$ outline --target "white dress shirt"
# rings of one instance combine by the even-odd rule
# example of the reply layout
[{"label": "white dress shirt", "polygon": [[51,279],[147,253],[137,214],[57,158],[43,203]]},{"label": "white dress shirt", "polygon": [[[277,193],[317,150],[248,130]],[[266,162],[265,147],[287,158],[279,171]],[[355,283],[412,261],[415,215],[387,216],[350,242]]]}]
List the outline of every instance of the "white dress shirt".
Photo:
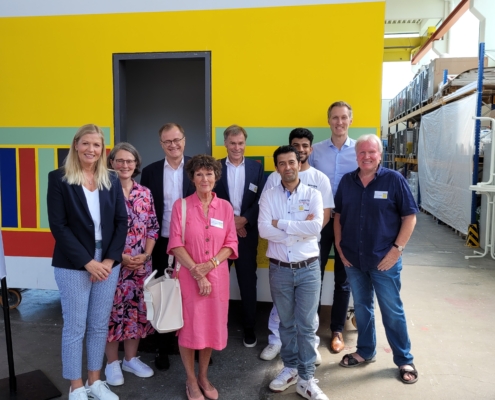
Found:
[{"label": "white dress shirt", "polygon": [[[268,240],[268,247],[266,257],[285,262],[300,262],[319,255],[318,237],[322,228],[323,218],[323,205],[322,196],[319,191],[300,182],[291,195],[281,184],[263,192],[260,199],[260,206],[258,222],[259,233],[261,237]],[[314,219],[306,222],[306,217],[310,214],[314,215]],[[276,229],[272,224],[272,220],[278,220]]]},{"label": "white dress shirt", "polygon": [[230,202],[233,208],[235,216],[240,216],[245,182],[245,161],[244,156],[241,163],[237,166],[231,163],[228,156],[226,160],[227,172],[227,177]]},{"label": "white dress shirt", "polygon": [[172,168],[165,158],[164,168],[163,185],[163,196],[164,200],[162,225],[161,234],[162,237],[169,237],[170,225],[172,211],[173,205],[177,199],[182,198],[184,158],[183,157],[181,162],[177,169]]},{"label": "white dress shirt", "polygon": [[[324,209],[331,208],[331,209],[335,208],[330,181],[328,177],[322,172],[313,167],[310,166],[310,168],[304,171],[299,171],[299,177],[301,182],[320,191],[322,195]],[[281,182],[281,175],[275,170],[267,179],[263,191],[279,185]]]}]

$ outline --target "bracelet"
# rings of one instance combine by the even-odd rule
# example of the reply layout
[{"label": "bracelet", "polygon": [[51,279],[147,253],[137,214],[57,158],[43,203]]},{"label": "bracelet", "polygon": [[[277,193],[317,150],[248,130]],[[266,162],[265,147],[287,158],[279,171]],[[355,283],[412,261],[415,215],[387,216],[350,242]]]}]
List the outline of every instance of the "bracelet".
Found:
[{"label": "bracelet", "polygon": [[148,261],[152,258],[151,257],[147,252],[143,252],[143,253],[146,257],[146,261]]},{"label": "bracelet", "polygon": [[219,266],[220,265],[220,261],[215,257],[212,257],[211,260],[213,263],[215,268]]}]

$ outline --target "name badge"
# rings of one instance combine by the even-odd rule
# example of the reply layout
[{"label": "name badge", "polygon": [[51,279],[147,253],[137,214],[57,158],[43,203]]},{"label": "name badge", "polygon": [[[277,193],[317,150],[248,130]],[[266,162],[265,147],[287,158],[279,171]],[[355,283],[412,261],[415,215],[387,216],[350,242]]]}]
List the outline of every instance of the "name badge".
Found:
[{"label": "name badge", "polygon": [[291,208],[291,212],[298,212],[309,211],[309,203],[307,203],[304,201],[299,201],[299,203],[297,205],[293,205]]},{"label": "name badge", "polygon": [[254,191],[252,192],[257,193],[258,189],[258,186],[257,186],[252,183],[250,183],[249,186],[249,190]]},{"label": "name badge", "polygon": [[210,223],[212,227],[216,227],[222,229],[223,229],[223,221],[215,219],[216,218],[211,218]]},{"label": "name badge", "polygon": [[388,197],[388,191],[375,191],[374,194],[374,198],[377,199],[387,199]]}]

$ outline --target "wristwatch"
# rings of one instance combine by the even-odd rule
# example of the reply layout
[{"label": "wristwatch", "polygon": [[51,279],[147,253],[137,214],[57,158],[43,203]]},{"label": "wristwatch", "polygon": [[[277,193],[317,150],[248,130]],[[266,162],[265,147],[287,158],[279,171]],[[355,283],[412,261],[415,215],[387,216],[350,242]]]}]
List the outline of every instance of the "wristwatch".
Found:
[{"label": "wristwatch", "polygon": [[393,246],[399,250],[399,252],[402,252],[404,250],[404,246],[400,246],[394,243]]},{"label": "wristwatch", "polygon": [[220,261],[215,257],[212,257],[211,260],[215,265],[215,268],[219,266],[220,265]]},{"label": "wristwatch", "polygon": [[150,255],[146,252],[142,253],[146,256],[146,261],[149,261],[151,259],[151,255]]}]

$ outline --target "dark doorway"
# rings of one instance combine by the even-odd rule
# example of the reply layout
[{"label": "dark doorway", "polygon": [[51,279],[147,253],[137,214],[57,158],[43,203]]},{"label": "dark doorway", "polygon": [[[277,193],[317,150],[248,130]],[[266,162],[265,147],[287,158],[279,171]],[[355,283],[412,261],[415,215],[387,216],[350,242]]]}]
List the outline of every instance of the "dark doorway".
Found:
[{"label": "dark doorway", "polygon": [[114,90],[114,111],[115,143],[127,141],[133,144],[141,154],[143,161],[143,167],[165,156],[159,144],[158,129],[167,122],[176,122],[184,127],[187,139],[185,155],[210,154],[212,150],[211,135],[211,87],[210,52],[150,53],[113,54]]}]

